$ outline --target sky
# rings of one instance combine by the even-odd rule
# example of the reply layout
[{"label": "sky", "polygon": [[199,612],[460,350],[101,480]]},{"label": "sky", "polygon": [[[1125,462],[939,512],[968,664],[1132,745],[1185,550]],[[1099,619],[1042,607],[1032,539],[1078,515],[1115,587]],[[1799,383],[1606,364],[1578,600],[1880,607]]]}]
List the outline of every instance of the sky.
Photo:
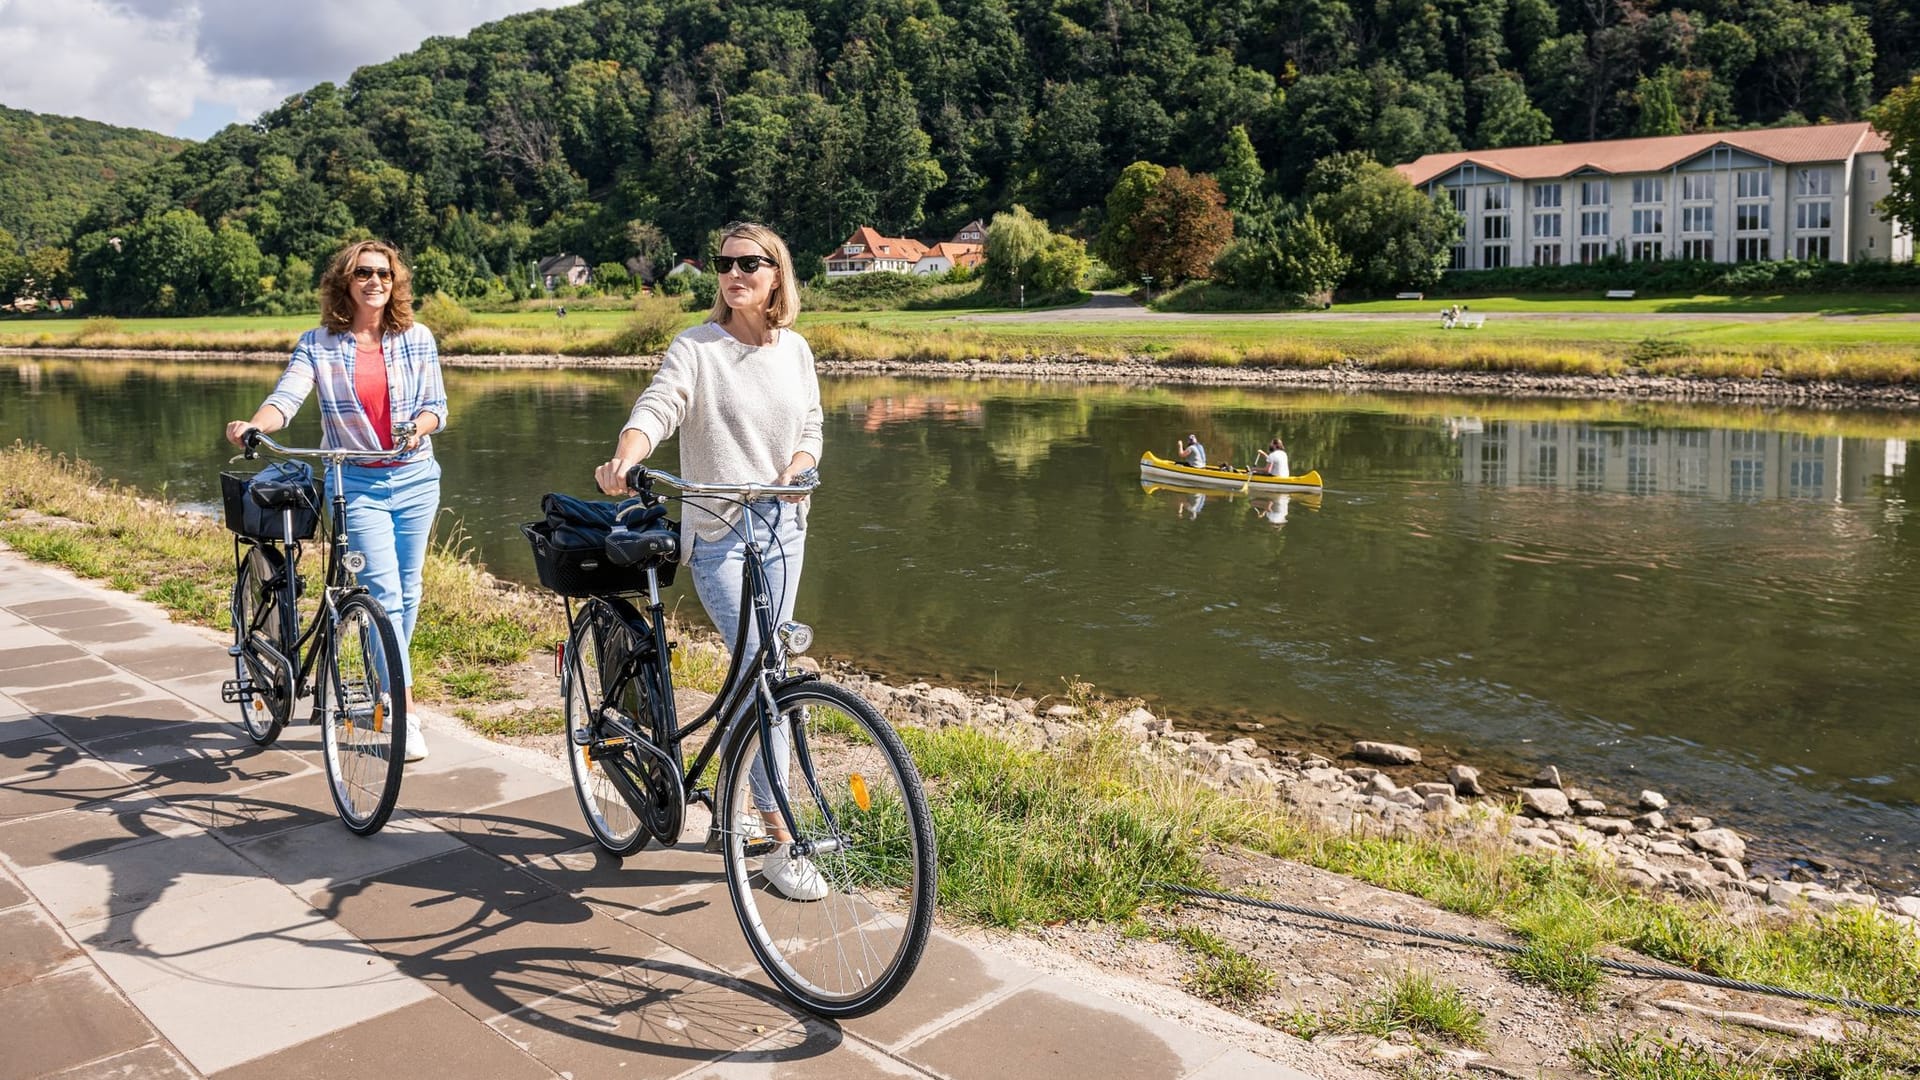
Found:
[{"label": "sky", "polygon": [[297,92],[323,81],[343,82],[357,67],[392,59],[431,36],[458,36],[481,24],[521,11],[566,6],[576,0],[408,0],[370,3],[335,0],[0,0],[0,104],[29,111],[79,117],[201,140],[233,122],[248,121]]}]

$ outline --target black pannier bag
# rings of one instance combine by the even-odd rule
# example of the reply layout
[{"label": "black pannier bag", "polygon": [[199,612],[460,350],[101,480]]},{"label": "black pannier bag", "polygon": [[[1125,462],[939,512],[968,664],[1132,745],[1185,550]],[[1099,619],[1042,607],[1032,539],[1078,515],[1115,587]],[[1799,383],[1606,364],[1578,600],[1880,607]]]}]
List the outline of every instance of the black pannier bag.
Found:
[{"label": "black pannier bag", "polygon": [[[586,500],[559,493],[549,493],[542,498],[543,519],[521,527],[532,547],[537,574],[543,586],[566,597],[642,592],[647,588],[646,563],[618,566],[606,555],[605,542],[614,526],[619,503]],[[665,516],[666,506],[660,505],[629,513],[626,524],[631,531],[661,531],[677,535],[678,525]],[[674,559],[656,560],[659,584],[664,588],[673,582],[678,565]]]},{"label": "black pannier bag", "polygon": [[305,492],[305,499],[291,508],[293,540],[307,540],[316,533],[321,503],[321,489],[310,466],[304,462],[280,461],[269,465],[255,473],[224,472],[220,474],[225,524],[229,530],[251,538],[284,541],[282,509],[264,509],[249,496],[255,482],[296,485]]}]

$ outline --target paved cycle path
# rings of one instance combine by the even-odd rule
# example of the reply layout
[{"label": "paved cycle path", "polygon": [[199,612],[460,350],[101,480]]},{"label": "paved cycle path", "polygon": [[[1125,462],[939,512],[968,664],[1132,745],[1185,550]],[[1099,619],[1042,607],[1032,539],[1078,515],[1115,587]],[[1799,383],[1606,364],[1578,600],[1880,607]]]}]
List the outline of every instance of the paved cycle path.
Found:
[{"label": "paved cycle path", "polygon": [[0,1076],[293,1078],[350,1075],[483,1078],[888,1077],[1290,1078],[1307,1075],[940,933],[906,991],[878,1014],[841,1024],[823,1023],[785,1004],[753,961],[730,906],[717,858],[698,851],[705,821],[688,823],[689,845],[643,851],[620,864],[600,856],[585,832],[561,764],[432,724],[430,759],[409,767],[394,820],[375,838],[355,838],[335,818],[304,706],[274,748],[253,747],[220,701],[220,682],[233,674],[222,642],[208,630],[172,624],[158,608],[0,549],[0,1033]]}]

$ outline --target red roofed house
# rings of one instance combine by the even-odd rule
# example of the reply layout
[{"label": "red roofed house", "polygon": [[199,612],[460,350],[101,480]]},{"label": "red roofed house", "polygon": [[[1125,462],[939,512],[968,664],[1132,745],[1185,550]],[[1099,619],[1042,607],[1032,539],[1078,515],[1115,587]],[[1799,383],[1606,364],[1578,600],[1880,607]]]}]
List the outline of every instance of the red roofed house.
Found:
[{"label": "red roofed house", "polygon": [[984,260],[984,225],[977,220],[963,227],[953,240],[928,246],[910,238],[886,237],[863,225],[827,257],[827,275],[833,277],[879,271],[927,274],[944,272],[957,266],[978,267]]},{"label": "red roofed house", "polygon": [[1865,122],[1430,154],[1395,169],[1429,194],[1445,190],[1466,219],[1464,235],[1454,249],[1451,270],[1595,262],[1616,250],[1630,259],[1688,258],[1724,262],[1793,258],[1844,261],[1871,259],[1912,260],[1914,239],[1908,227],[1883,217],[1874,207],[1888,192],[1887,140]]}]

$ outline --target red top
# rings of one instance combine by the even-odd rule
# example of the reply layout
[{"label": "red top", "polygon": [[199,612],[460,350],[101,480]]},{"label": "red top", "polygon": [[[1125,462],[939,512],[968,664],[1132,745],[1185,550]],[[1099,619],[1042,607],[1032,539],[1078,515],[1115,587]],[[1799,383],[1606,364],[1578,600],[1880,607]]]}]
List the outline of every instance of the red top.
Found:
[{"label": "red top", "polygon": [[355,394],[372,425],[382,448],[394,449],[391,418],[391,409],[386,364],[381,345],[377,343],[371,346],[361,344],[356,347],[355,370]]}]

